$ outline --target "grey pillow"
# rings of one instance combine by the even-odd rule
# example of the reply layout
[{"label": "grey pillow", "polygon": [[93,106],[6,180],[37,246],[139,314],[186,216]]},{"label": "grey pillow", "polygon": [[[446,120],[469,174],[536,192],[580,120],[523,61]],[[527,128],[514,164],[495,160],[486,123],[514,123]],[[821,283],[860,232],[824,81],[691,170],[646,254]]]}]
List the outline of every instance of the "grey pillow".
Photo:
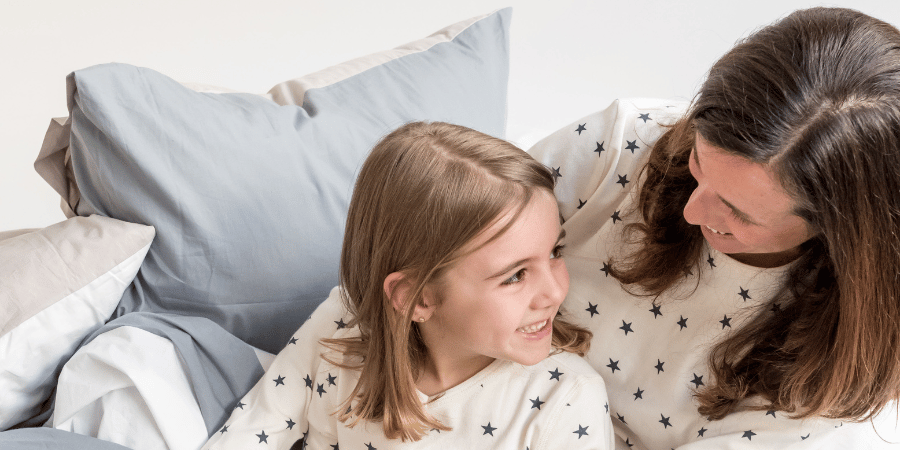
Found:
[{"label": "grey pillow", "polygon": [[74,72],[69,78],[71,175],[81,199],[69,206],[79,215],[98,214],[155,227],[158,233],[141,269],[117,308],[116,317],[133,311],[169,312],[207,317],[250,344],[274,354],[284,346],[290,335],[338,282],[338,260],[347,208],[357,170],[372,146],[386,133],[411,120],[455,122],[501,138],[505,132],[509,57],[508,30],[511,12],[509,8],[456,24],[428,38],[276,86],[269,97],[237,93],[202,93],[189,89],[156,71],[120,64],[101,65]]}]

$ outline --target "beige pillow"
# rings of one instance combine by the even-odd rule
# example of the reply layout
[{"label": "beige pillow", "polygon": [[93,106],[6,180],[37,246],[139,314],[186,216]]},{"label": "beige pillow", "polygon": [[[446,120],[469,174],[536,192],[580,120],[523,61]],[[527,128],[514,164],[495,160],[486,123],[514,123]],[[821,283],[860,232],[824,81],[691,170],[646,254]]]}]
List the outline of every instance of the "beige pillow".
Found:
[{"label": "beige pillow", "polygon": [[0,400],[0,432],[37,414],[55,385],[59,370],[73,353],[84,337],[104,324],[114,310],[122,295],[137,273],[155,235],[155,228],[98,216],[72,218],[39,230],[25,230],[0,233]]}]

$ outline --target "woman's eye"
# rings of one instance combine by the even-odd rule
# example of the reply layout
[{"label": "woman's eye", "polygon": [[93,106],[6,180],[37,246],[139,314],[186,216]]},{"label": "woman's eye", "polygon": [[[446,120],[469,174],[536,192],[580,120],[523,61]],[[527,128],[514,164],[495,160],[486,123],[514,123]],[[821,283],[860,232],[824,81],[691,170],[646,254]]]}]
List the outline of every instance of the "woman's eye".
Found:
[{"label": "woman's eye", "polygon": [[555,259],[563,257],[563,250],[565,247],[565,245],[557,245],[553,250],[551,254],[551,259]]},{"label": "woman's eye", "polygon": [[742,224],[747,225],[752,225],[753,223],[742,216],[738,214],[733,210],[731,212],[732,217]]},{"label": "woman's eye", "polygon": [[504,285],[510,285],[515,284],[521,282],[524,277],[525,273],[525,269],[523,268],[518,271],[513,275],[501,283]]}]

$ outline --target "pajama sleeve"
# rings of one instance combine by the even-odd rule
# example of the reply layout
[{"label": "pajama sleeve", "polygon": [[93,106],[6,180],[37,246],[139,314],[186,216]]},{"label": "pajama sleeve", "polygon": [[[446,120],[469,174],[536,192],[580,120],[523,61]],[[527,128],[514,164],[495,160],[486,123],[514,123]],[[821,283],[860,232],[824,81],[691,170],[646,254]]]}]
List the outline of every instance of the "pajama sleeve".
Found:
[{"label": "pajama sleeve", "polygon": [[552,415],[554,420],[545,436],[549,438],[546,442],[542,442],[540,448],[552,449],[557,448],[564,448],[568,450],[588,449],[597,450],[614,450],[614,432],[608,411],[608,402],[605,385],[600,375],[582,379],[570,393],[566,402],[562,403]]},{"label": "pajama sleeve", "polygon": [[307,411],[321,359],[320,355],[323,349],[319,343],[319,339],[332,337],[337,329],[336,325],[341,319],[343,311],[338,288],[334,288],[329,296],[291,338],[283,350],[278,354],[265,374],[258,382],[236,405],[230,417],[221,429],[214,433],[203,447],[204,450],[221,450],[254,448],[261,444],[267,444],[266,448],[272,450],[289,450],[294,443],[303,438],[308,428]]}]

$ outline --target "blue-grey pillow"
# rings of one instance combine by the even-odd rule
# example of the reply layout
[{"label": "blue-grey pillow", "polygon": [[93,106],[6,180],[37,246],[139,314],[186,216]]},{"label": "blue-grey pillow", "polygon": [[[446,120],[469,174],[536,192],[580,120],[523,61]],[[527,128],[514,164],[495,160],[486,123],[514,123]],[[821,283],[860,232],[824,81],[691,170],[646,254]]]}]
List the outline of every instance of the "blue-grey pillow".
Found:
[{"label": "blue-grey pillow", "polygon": [[68,205],[79,215],[97,214],[156,227],[157,234],[141,269],[120,302],[115,317],[134,311],[168,312],[207,317],[250,344],[272,353],[279,351],[299,325],[338,282],[338,262],[347,208],[358,168],[373,145],[388,132],[411,120],[455,122],[501,138],[505,132],[509,59],[508,31],[511,12],[509,8],[456,24],[429,37],[398,48],[359,59],[274,87],[267,97],[253,94],[196,92],[153,70],[121,64],[106,64],[77,71],[69,76],[70,135],[68,149],[78,204]]}]

